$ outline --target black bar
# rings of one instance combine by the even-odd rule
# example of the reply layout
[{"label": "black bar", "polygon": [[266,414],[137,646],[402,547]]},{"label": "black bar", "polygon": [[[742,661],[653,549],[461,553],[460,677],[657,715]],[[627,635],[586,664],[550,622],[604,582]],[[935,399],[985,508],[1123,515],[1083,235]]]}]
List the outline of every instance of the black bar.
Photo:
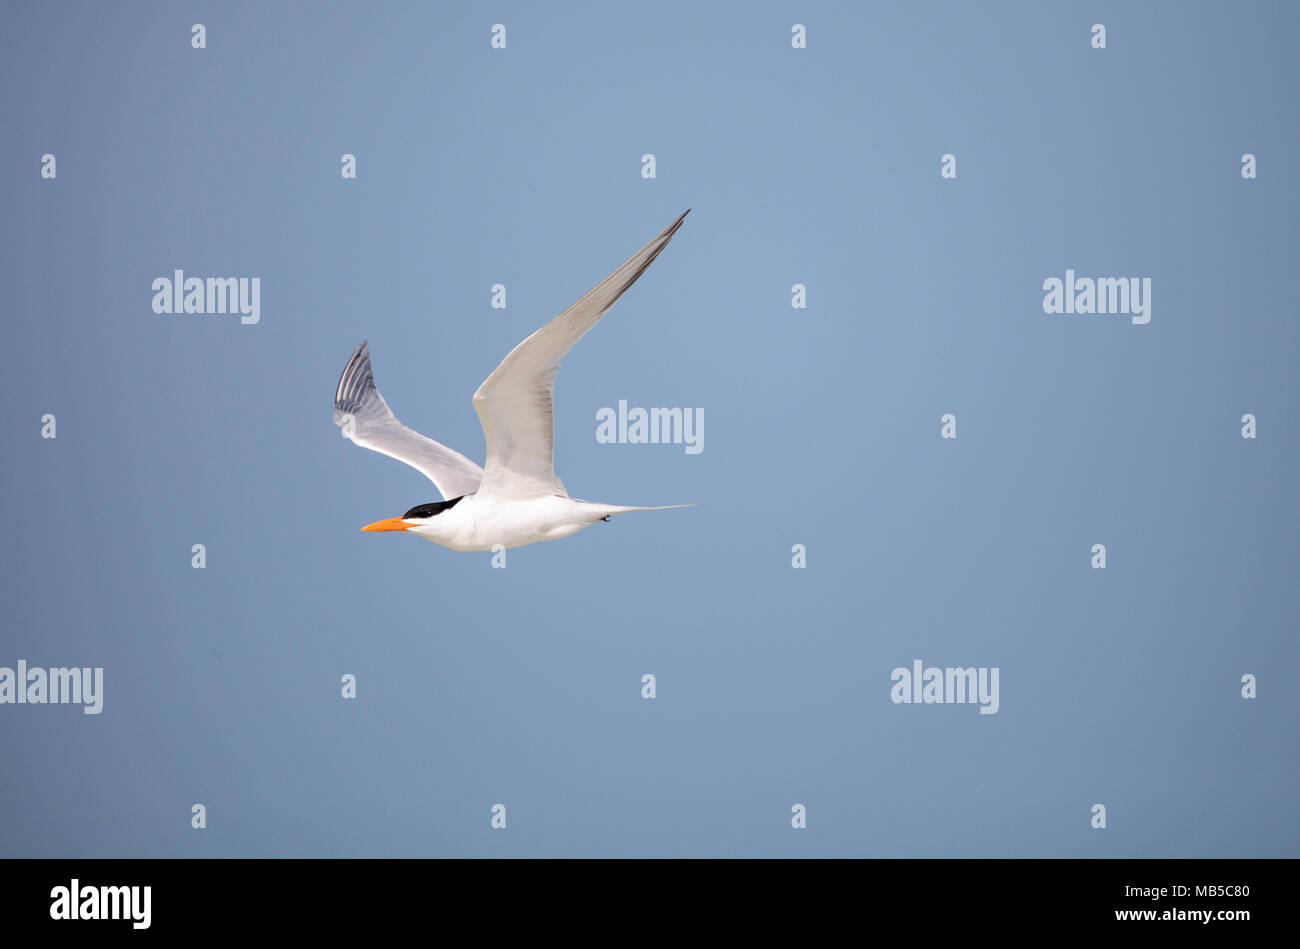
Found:
[{"label": "black bar", "polygon": [[[326,936],[396,932],[416,921],[440,931],[453,920],[470,921],[474,933],[567,918],[574,928],[610,924],[609,937],[621,941],[644,929],[672,939],[665,925],[702,920],[724,923],[734,932],[842,920],[856,931],[885,933],[893,925],[911,926],[917,935],[1099,931],[1147,938],[1203,932],[1219,939],[1285,925],[1291,910],[1282,908],[1297,866],[1290,860],[624,860],[204,860],[12,860],[0,862],[0,911],[7,934],[30,930],[92,938],[113,933],[139,935],[317,933]],[[54,919],[51,913],[70,915],[73,879],[86,912],[119,900],[120,919]],[[142,924],[144,886],[149,886],[148,928]],[[105,887],[139,886],[129,903],[123,890],[101,891]]]}]

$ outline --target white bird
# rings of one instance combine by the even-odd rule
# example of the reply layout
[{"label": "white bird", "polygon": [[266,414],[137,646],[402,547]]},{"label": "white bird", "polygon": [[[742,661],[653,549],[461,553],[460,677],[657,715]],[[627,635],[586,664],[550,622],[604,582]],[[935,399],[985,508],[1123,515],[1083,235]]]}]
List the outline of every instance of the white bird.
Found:
[{"label": "white bird", "polygon": [[415,506],[399,517],[368,524],[362,531],[405,531],[457,551],[486,551],[567,537],[614,514],[690,506],[680,505],[645,507],[610,505],[571,498],[553,468],[553,391],[561,359],[598,322],[626,290],[645,272],[682,224],[690,209],[564,312],[517,345],[479,387],[472,400],[486,439],[486,460],[483,469],[458,452],[408,428],[396,418],[374,384],[367,342],[361,344],[348,362],[336,389],[334,419],[346,438],[417,468],[433,482],[445,500]]}]

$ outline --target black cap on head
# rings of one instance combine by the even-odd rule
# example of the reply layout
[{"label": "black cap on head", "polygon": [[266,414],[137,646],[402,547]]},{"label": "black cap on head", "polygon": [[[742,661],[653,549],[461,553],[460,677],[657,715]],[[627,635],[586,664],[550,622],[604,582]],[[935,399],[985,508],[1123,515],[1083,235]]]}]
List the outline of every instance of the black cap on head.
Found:
[{"label": "black cap on head", "polygon": [[460,501],[463,496],[446,501],[434,502],[415,506],[402,515],[402,519],[423,518],[428,518],[436,515],[452,507]]}]

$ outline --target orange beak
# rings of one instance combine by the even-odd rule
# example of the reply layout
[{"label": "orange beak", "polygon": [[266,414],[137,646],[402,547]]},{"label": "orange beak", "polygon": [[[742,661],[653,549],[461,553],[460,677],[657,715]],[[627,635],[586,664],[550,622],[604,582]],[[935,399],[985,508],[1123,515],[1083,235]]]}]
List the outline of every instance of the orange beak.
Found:
[{"label": "orange beak", "polygon": [[372,523],[361,528],[362,531],[404,531],[412,527],[400,518],[389,518]]}]

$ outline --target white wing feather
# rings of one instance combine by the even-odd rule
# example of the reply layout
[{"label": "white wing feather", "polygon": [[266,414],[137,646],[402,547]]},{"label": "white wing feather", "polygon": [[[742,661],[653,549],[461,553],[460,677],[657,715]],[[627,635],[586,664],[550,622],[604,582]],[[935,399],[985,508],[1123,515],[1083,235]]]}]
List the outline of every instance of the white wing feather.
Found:
[{"label": "white wing feather", "polygon": [[336,391],[334,421],[343,429],[342,434],[359,445],[404,462],[420,471],[432,481],[446,501],[473,493],[478,489],[483,473],[482,469],[463,455],[407,427],[398,421],[374,384],[367,343],[363,342],[354,353],[342,374]]},{"label": "white wing feather", "polygon": [[564,312],[516,346],[482,384],[473,397],[473,405],[483,427],[486,443],[486,461],[478,496],[518,500],[550,495],[569,496],[553,467],[554,424],[553,413],[554,382],[563,356],[590,330],[657,257],[681,225],[690,209]]}]

